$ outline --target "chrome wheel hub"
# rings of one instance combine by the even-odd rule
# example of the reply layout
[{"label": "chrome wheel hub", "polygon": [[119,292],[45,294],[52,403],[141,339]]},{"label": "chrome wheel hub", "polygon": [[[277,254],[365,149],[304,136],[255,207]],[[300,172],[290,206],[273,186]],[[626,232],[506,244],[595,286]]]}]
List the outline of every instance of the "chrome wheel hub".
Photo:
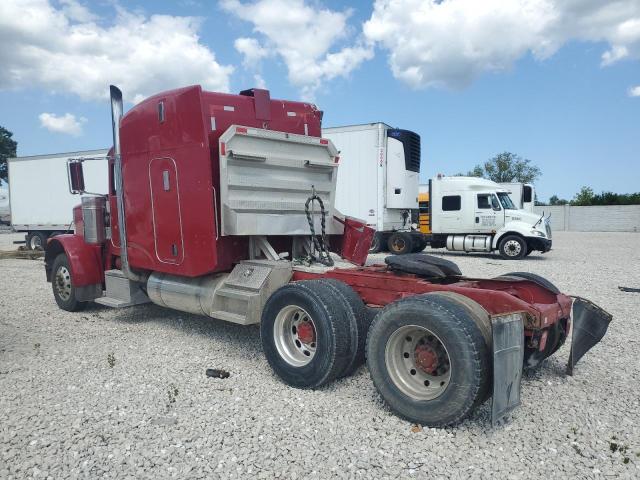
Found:
[{"label": "chrome wheel hub", "polygon": [[522,248],[520,243],[518,241],[514,240],[510,240],[505,243],[505,252],[508,256],[512,256],[513,257],[518,256],[521,252]]},{"label": "chrome wheel hub", "polygon": [[56,272],[54,281],[57,294],[64,301],[70,300],[71,292],[71,278],[69,270],[64,266],[60,266]]},{"label": "chrome wheel hub", "polygon": [[448,387],[451,377],[451,365],[449,356],[445,346],[435,334],[426,328],[414,325],[410,325],[399,328],[388,339],[385,350],[385,363],[391,380],[400,391],[414,400],[432,400],[440,396]]},{"label": "chrome wheel hub", "polygon": [[299,367],[307,365],[314,357],[316,350],[316,327],[310,315],[303,309],[293,304],[282,309],[276,317],[274,324],[274,342],[280,356],[289,364],[293,366]]}]

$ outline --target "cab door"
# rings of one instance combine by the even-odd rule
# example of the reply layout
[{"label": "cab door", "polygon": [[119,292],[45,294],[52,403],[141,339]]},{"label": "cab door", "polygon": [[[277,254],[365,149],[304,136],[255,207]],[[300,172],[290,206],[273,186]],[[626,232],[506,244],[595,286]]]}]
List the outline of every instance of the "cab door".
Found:
[{"label": "cab door", "polygon": [[182,219],[180,207],[180,197],[177,166],[172,158],[166,157],[162,158],[154,158],[149,164],[149,176],[155,252],[158,259],[161,263],[181,264],[184,258],[184,250],[182,230]]},{"label": "cab door", "polygon": [[474,232],[479,233],[490,233],[499,229],[504,225],[504,213],[501,207],[498,199],[494,193],[479,193],[476,195],[475,204]]}]

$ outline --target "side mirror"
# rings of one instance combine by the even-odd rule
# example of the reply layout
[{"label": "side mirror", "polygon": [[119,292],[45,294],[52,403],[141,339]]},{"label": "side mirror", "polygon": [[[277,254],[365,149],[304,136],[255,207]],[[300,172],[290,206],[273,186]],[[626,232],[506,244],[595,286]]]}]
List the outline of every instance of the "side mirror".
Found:
[{"label": "side mirror", "polygon": [[69,187],[70,193],[75,194],[80,194],[85,193],[85,186],[83,172],[83,166],[81,160],[70,160],[67,165],[68,169],[68,175]]}]

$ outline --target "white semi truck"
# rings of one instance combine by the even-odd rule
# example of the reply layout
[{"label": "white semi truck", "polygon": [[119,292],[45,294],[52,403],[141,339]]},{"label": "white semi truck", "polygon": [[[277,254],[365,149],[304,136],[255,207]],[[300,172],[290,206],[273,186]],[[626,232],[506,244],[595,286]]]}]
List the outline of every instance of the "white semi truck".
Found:
[{"label": "white semi truck", "polygon": [[340,166],[338,174],[335,205],[337,210],[346,215],[365,220],[367,225],[375,228],[376,232],[370,252],[374,253],[388,249],[393,253],[399,254],[422,250],[426,245],[424,236],[412,229],[412,216],[417,216],[420,163],[420,136],[408,130],[396,129],[384,123],[365,124],[330,128],[323,128],[322,133],[323,137],[330,139],[340,152]]},{"label": "white semi truck", "polygon": [[435,248],[446,248],[451,251],[484,252],[498,251],[504,259],[520,259],[535,251],[546,252],[551,249],[552,243],[549,219],[518,208],[512,201],[508,189],[492,181],[476,177],[438,176],[429,181],[429,189],[431,224],[430,247]]},{"label": "white semi truck", "polygon": [[[78,202],[78,198],[69,191],[67,176],[67,161],[71,158],[101,158],[107,155],[108,150],[90,150],[73,152],[12,158],[8,159],[10,216],[13,229],[18,232],[25,232],[26,245],[28,249],[44,248],[48,237],[67,231],[73,231],[72,209]],[[94,193],[107,194],[108,165],[106,160],[85,161],[84,177],[86,190]]]}]

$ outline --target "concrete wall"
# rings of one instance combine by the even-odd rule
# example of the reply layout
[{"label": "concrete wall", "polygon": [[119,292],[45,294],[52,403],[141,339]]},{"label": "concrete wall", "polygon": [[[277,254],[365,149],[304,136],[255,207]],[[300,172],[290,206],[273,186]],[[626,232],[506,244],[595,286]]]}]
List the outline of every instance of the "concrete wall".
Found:
[{"label": "concrete wall", "polygon": [[547,215],[551,212],[551,223],[552,231],[573,231],[596,232],[640,232],[640,205],[583,206],[538,206],[534,207],[534,212]]}]

